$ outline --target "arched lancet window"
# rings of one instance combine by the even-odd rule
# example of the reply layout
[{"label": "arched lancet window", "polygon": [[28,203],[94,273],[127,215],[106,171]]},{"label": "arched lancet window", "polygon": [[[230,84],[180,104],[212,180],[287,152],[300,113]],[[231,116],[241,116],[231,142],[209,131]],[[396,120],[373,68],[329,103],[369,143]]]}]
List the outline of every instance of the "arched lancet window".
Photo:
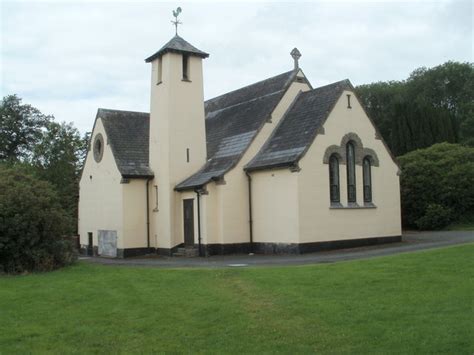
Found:
[{"label": "arched lancet window", "polygon": [[348,201],[350,204],[356,202],[356,183],[355,160],[355,149],[353,141],[349,141],[346,146],[347,168],[347,179]]},{"label": "arched lancet window", "polygon": [[336,203],[340,202],[340,198],[339,177],[339,160],[335,154],[332,154],[329,160],[329,169],[330,191],[330,199],[331,203]]},{"label": "arched lancet window", "polygon": [[371,171],[371,161],[369,157],[365,157],[363,161],[363,172],[364,202],[368,203],[372,202],[372,192]]}]

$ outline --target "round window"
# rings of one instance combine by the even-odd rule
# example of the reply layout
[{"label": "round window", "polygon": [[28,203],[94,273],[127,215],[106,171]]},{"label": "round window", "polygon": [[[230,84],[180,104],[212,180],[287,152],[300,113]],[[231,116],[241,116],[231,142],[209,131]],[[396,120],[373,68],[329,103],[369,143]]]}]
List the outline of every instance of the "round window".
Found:
[{"label": "round window", "polygon": [[97,134],[94,140],[93,149],[94,158],[96,162],[100,162],[102,158],[103,154],[104,146],[104,141],[102,136],[99,132],[99,134]]}]

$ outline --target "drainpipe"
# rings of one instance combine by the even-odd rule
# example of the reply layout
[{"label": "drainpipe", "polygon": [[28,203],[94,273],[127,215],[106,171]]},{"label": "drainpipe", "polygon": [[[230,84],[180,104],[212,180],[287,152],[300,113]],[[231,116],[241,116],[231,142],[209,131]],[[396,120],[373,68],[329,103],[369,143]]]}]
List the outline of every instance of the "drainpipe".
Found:
[{"label": "drainpipe", "polygon": [[253,236],[253,229],[252,208],[252,194],[251,183],[252,181],[250,173],[248,171],[244,171],[247,176],[248,180],[248,189],[249,209],[249,226],[250,246],[250,253],[254,253]]},{"label": "drainpipe", "polygon": [[198,222],[198,250],[200,258],[202,256],[201,237],[201,224],[200,205],[200,199],[201,193],[199,189],[195,189],[195,190],[197,197],[197,204]]},{"label": "drainpipe", "polygon": [[148,249],[147,251],[149,254],[150,250],[150,225],[149,206],[149,183],[151,179],[147,177],[146,182],[146,219],[147,239],[147,247]]}]

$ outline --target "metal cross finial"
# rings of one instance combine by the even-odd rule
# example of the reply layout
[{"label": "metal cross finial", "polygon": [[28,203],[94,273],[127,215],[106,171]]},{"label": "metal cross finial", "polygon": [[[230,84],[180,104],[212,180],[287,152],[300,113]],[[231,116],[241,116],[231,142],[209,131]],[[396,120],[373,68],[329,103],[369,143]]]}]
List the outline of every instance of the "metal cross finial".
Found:
[{"label": "metal cross finial", "polygon": [[295,70],[299,68],[299,66],[298,61],[301,56],[301,54],[297,48],[295,47],[290,53],[292,57],[294,60],[294,68]]},{"label": "metal cross finial", "polygon": [[172,11],[175,18],[175,20],[174,21],[170,21],[173,23],[175,27],[175,32],[176,36],[178,34],[177,29],[179,24],[181,24],[183,23],[179,21],[178,18],[179,15],[182,11],[181,7],[176,8],[178,9]]}]

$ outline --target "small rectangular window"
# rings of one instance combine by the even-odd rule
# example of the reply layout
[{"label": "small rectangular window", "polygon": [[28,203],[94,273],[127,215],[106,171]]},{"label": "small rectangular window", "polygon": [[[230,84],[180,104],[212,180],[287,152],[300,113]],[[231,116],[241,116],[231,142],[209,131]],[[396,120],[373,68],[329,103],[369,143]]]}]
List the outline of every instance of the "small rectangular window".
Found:
[{"label": "small rectangular window", "polygon": [[161,56],[158,60],[157,67],[157,84],[160,84],[162,81],[162,59]]},{"label": "small rectangular window", "polygon": [[347,94],[347,108],[349,109],[353,108],[351,106],[351,95],[349,94]]},{"label": "small rectangular window", "polygon": [[183,80],[188,81],[189,79],[189,56],[185,54],[183,54],[182,59],[182,64]]},{"label": "small rectangular window", "polygon": [[186,157],[188,164],[190,160],[190,152],[188,147],[186,150]]}]

